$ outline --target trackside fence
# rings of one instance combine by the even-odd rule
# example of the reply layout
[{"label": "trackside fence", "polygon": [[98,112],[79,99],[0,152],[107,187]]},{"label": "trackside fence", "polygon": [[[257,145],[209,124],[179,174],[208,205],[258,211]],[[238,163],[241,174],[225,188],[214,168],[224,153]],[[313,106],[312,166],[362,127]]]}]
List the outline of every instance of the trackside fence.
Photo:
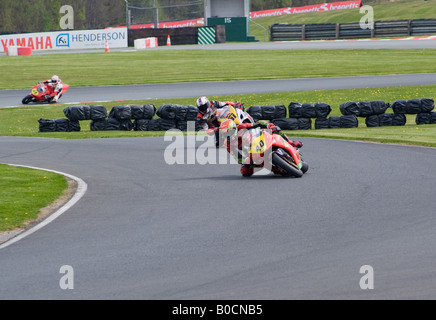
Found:
[{"label": "trackside fence", "polygon": [[270,41],[286,41],[309,40],[323,40],[346,39],[374,38],[387,37],[419,36],[432,35],[436,35],[436,19],[417,19],[415,20],[381,21],[375,21],[373,29],[363,29],[359,23],[333,23],[311,24],[275,24],[270,26]]}]

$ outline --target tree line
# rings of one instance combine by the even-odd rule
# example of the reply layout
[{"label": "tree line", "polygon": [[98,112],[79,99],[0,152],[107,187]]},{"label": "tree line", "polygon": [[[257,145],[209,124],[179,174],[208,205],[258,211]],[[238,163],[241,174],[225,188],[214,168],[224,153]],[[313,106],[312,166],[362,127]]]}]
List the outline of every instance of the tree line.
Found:
[{"label": "tree line", "polygon": [[60,21],[63,15],[60,12],[61,7],[65,5],[71,6],[74,11],[74,29],[78,30],[83,29],[96,29],[125,24],[125,1],[121,0],[28,0],[0,0],[0,34],[13,33],[38,32],[55,31],[61,30]]},{"label": "tree line", "polygon": [[[126,0],[4,0],[0,0],[0,34],[15,33],[57,31],[61,29],[60,22],[61,17],[60,8],[65,5],[70,5],[74,10],[74,29],[78,30],[85,29],[98,29],[126,24]],[[153,23],[153,10],[141,8],[162,7],[158,11],[158,21],[170,21],[192,19],[203,17],[203,6],[204,0],[128,0],[132,15],[132,22],[137,23]],[[340,0],[250,0],[251,11],[255,11],[328,2],[332,2]]]}]

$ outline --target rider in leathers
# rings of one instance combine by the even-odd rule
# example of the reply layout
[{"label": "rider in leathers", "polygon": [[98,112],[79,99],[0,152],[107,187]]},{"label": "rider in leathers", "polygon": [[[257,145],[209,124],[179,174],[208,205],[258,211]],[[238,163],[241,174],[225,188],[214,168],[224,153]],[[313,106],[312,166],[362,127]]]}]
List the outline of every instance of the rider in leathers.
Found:
[{"label": "rider in leathers", "polygon": [[205,130],[210,129],[215,129],[216,143],[216,147],[218,148],[220,144],[219,139],[219,129],[220,123],[217,118],[216,113],[217,115],[217,109],[219,109],[230,105],[236,107],[234,108],[239,108],[244,109],[243,104],[239,102],[234,102],[228,101],[224,102],[216,101],[211,101],[206,97],[201,97],[197,99],[196,104],[199,111],[197,116],[197,120],[201,128]]},{"label": "rider in leathers", "polygon": [[48,102],[57,102],[60,97],[62,96],[63,86],[61,79],[56,75],[54,75],[51,79],[43,81],[42,84],[47,84],[49,89],[52,92],[48,92],[45,97]]},{"label": "rider in leathers", "polygon": [[[253,129],[258,127],[262,129],[268,129],[273,134],[278,134],[291,145],[296,148],[300,148],[304,145],[299,141],[294,141],[288,138],[285,133],[281,131],[280,127],[276,126],[272,123],[270,123],[263,121],[259,121],[255,123],[243,123],[236,126],[237,131],[235,140],[232,142],[235,143],[237,138],[237,147],[228,140],[226,145],[228,153],[238,153],[238,162],[241,163],[241,167],[240,171],[243,176],[249,176],[253,175],[256,165],[251,163],[243,163],[245,159],[242,159],[242,153],[241,153],[243,141],[242,140],[243,134],[248,130]],[[281,174],[277,169],[273,167],[272,170],[275,174]],[[232,150],[235,146],[238,150]]]}]

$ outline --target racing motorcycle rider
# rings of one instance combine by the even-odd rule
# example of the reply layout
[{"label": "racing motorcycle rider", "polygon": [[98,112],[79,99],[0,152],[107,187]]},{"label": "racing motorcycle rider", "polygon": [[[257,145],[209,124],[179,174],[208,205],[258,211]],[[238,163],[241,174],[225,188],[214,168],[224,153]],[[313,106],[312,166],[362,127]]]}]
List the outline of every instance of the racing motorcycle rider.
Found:
[{"label": "racing motorcycle rider", "polygon": [[199,111],[197,115],[197,120],[201,128],[205,130],[210,129],[215,129],[216,143],[216,147],[218,148],[220,144],[219,141],[219,130],[220,123],[216,116],[217,110],[226,106],[231,105],[236,108],[240,108],[240,109],[244,110],[243,104],[239,102],[235,102],[227,101],[226,102],[214,101],[215,100],[210,101],[207,97],[204,96],[197,99],[196,104]]},{"label": "racing motorcycle rider", "polygon": [[[298,149],[303,146],[302,142],[298,141],[294,141],[288,138],[285,133],[281,131],[280,127],[276,126],[272,123],[270,123],[263,121],[258,121],[254,123],[242,123],[237,126],[233,120],[227,120],[226,131],[228,132],[227,143],[226,147],[228,152],[232,154],[232,146],[237,149],[238,155],[238,162],[241,163],[241,167],[240,171],[242,175],[247,177],[253,175],[255,166],[257,165],[249,163],[243,163],[242,154],[241,152],[242,148],[242,137],[244,133],[248,130],[256,128],[267,129],[273,134],[278,134],[285,140],[294,147]],[[272,169],[274,174],[281,174],[273,167]]]},{"label": "racing motorcycle rider", "polygon": [[61,80],[58,75],[53,75],[51,79],[46,80],[40,83],[46,84],[49,90],[50,90],[45,97],[48,102],[57,102],[58,100],[62,95],[63,85]]}]

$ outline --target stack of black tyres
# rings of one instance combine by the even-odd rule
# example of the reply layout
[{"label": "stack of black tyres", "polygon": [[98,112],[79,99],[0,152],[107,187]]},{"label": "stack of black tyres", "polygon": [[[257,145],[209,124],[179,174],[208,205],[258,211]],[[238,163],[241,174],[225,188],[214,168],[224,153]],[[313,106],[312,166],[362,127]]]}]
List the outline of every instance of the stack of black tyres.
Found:
[{"label": "stack of black tyres", "polygon": [[148,131],[148,127],[150,122],[154,117],[156,113],[156,107],[152,104],[148,104],[146,105],[131,105],[131,120],[133,120],[133,129],[136,131]]},{"label": "stack of black tyres", "polygon": [[358,113],[352,108],[344,108],[344,104],[340,104],[340,110],[343,116],[332,116],[327,119],[317,119],[316,126],[317,129],[324,129],[328,128],[328,129],[351,128],[357,128],[359,123],[357,117]]},{"label": "stack of black tyres", "polygon": [[321,123],[326,124],[324,128],[328,128],[328,117],[332,109],[330,105],[326,103],[321,102],[311,103],[292,102],[288,105],[289,117],[290,121],[298,122],[298,129],[302,130],[306,129],[307,130],[312,128],[312,119],[315,119],[315,129]]},{"label": "stack of black tyres", "polygon": [[107,118],[107,111],[106,107],[99,105],[73,105],[65,108],[63,111],[66,117],[72,121],[80,121],[91,120],[91,123],[95,121],[102,121]]},{"label": "stack of black tyres", "polygon": [[249,107],[246,112],[252,117],[254,121],[264,120],[267,121],[272,121],[276,119],[285,118],[286,118],[286,107],[283,105],[263,105],[259,106],[255,105],[250,107]]},{"label": "stack of black tyres", "polygon": [[393,101],[392,108],[395,114],[416,114],[415,121],[417,125],[430,124],[436,124],[436,112],[432,112],[435,106],[434,104],[434,100],[430,98],[424,98],[420,99],[400,100]]},{"label": "stack of black tyres", "polygon": [[381,100],[375,100],[371,101],[351,101],[340,104],[340,109],[341,113],[348,116],[361,117],[365,117],[365,123],[367,127],[394,126],[404,126],[407,120],[404,114],[386,113],[387,109],[391,107],[391,105]]},{"label": "stack of black tyres", "polygon": [[436,112],[429,112],[427,113],[420,113],[416,115],[416,119],[415,121],[417,125],[430,124],[436,124]]},{"label": "stack of black tyres", "polygon": [[146,129],[148,122],[154,117],[156,110],[153,104],[143,105],[132,104],[130,105],[117,105],[112,108],[107,117],[99,120],[95,119],[91,122],[91,131],[111,131],[115,130],[120,131],[130,131],[134,129],[137,130],[142,127]]},{"label": "stack of black tyres", "polygon": [[198,114],[198,110],[195,106],[189,105],[166,104],[159,107],[156,113],[159,118],[152,119],[149,124],[149,131],[165,131],[173,129],[177,129],[183,131],[199,131],[201,128],[196,120]]},{"label": "stack of black tyres", "polygon": [[39,132],[79,132],[81,129],[79,121],[74,121],[67,119],[62,118],[58,119],[42,119],[42,118],[38,120],[39,124]]},{"label": "stack of black tyres", "polygon": [[376,100],[372,101],[353,101],[344,103],[340,105],[341,112],[346,113],[346,112],[351,113],[357,116],[365,118],[365,123],[367,127],[395,126],[403,126],[406,124],[407,120],[404,114],[386,113],[387,109],[391,107],[391,105],[381,100]]},{"label": "stack of black tyres", "polygon": [[105,107],[100,105],[74,105],[66,107],[63,111],[67,118],[73,121],[96,120],[106,119],[107,115],[107,111]]},{"label": "stack of black tyres", "polygon": [[404,126],[407,122],[406,114],[416,114],[416,124],[431,124],[433,119],[436,124],[436,115],[432,115],[432,111],[434,108],[434,100],[430,98],[423,98],[421,99],[403,99],[395,100],[390,106],[392,109],[393,113],[382,113],[375,115],[368,116],[366,119],[366,123],[368,127],[388,126]]},{"label": "stack of black tyres", "polygon": [[261,120],[272,122],[283,130],[311,129],[311,123],[310,119],[304,118],[287,118],[287,111],[285,105],[263,105],[259,106],[252,106],[247,109],[247,114],[248,112],[255,122]]},{"label": "stack of black tyres", "polygon": [[386,113],[386,111],[391,105],[381,100],[374,100],[372,101],[351,101],[340,104],[340,110],[343,115],[342,117],[348,117],[350,121],[354,121],[356,127],[358,126],[358,122],[357,117],[365,117],[365,122],[368,127],[380,126],[388,123],[398,125],[402,125],[405,119],[403,119],[400,117],[393,117],[389,114]]},{"label": "stack of black tyres", "polygon": [[80,125],[79,121],[90,120],[96,120],[105,119],[107,116],[107,111],[105,107],[100,105],[74,105],[66,107],[63,111],[67,119],[58,119],[54,120],[44,119],[39,119],[39,132],[67,132],[80,131]]}]

